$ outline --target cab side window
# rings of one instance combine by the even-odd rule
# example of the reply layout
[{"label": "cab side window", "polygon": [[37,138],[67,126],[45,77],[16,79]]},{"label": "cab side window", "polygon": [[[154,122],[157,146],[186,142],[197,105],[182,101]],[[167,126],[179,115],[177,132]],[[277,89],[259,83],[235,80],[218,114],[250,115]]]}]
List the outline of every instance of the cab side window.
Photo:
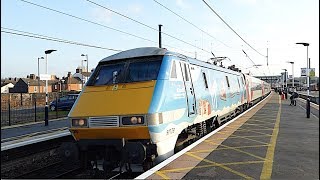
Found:
[{"label": "cab side window", "polygon": [[172,61],[171,73],[170,77],[173,78],[177,78],[177,74],[176,61]]}]

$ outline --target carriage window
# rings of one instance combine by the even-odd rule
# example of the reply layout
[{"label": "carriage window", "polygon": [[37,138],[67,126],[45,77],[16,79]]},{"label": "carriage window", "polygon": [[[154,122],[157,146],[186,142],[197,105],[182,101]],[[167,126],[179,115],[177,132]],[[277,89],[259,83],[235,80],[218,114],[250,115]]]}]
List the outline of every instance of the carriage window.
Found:
[{"label": "carriage window", "polygon": [[228,76],[224,76],[226,77],[227,86],[230,87],[229,80],[228,81]]},{"label": "carriage window", "polygon": [[239,78],[237,78],[239,88],[240,90],[240,85]]},{"label": "carriage window", "polygon": [[205,87],[208,88],[208,85],[205,73],[203,71],[202,75],[203,73],[204,84],[205,82]]},{"label": "carriage window", "polygon": [[175,61],[173,61],[172,64],[171,74],[171,78],[177,78],[176,65]]},{"label": "carriage window", "polygon": [[189,81],[189,75],[188,71],[187,66],[188,65],[184,64],[184,71],[185,77],[185,81]]}]

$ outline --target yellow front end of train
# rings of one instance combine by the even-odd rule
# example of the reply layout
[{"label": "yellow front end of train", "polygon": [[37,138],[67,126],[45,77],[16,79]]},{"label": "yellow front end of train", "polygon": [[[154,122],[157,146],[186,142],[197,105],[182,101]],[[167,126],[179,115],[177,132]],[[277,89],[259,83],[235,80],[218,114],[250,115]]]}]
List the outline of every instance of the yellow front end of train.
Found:
[{"label": "yellow front end of train", "polygon": [[[92,139],[120,139],[124,138],[128,140],[133,139],[150,139],[146,120],[146,116],[152,97],[154,88],[156,81],[152,80],[153,81],[131,83],[129,84],[120,84],[104,86],[86,86],[73,107],[69,114],[69,118],[72,124],[70,130],[75,140]],[[128,123],[123,121],[130,121]]]},{"label": "yellow front end of train", "polygon": [[151,142],[148,126],[147,118],[149,109],[152,102],[153,95],[165,50],[157,48],[140,48],[126,51],[107,57],[100,61],[79,96],[68,115],[71,124],[70,131],[76,141],[64,145],[64,155],[67,159],[71,157],[81,161],[84,168],[88,165],[91,169],[92,162],[103,161],[103,170],[109,171],[126,163],[131,164],[150,164],[157,155],[157,150],[156,145]]}]

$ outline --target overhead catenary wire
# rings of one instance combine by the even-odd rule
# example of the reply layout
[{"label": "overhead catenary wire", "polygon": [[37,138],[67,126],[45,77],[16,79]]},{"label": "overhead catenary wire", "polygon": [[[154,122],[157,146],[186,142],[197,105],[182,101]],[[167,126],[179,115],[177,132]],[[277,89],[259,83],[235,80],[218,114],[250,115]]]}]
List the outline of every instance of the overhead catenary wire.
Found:
[{"label": "overhead catenary wire", "polygon": [[210,37],[218,41],[222,44],[226,46],[227,47],[232,48],[226,44],[218,39],[207,32],[203,30],[196,25],[180,15],[167,7],[156,0],[152,0],[161,6],[177,16],[197,29],[204,33]]},{"label": "overhead catenary wire", "polygon": [[[86,19],[70,14],[57,10],[47,7],[31,2],[24,0],[19,0],[21,1],[38,7],[55,12],[60,14],[74,18],[89,23],[112,30],[124,34],[137,38],[150,42],[157,44],[158,42],[152,40],[127,32],[114,28],[113,28],[109,26]],[[183,50],[183,49],[178,48],[165,44],[163,45],[167,45],[165,46],[176,49],[187,53],[191,53],[191,52]]]},{"label": "overhead catenary wire", "polygon": [[202,0],[212,12],[216,14],[219,18],[221,20],[225,23],[223,24],[226,24],[238,37],[252,49],[260,55],[264,57],[266,57],[266,56],[259,52],[254,48],[246,41],[229,25],[214,9],[204,0]]},{"label": "overhead catenary wire", "polygon": [[[128,19],[141,25],[149,28],[155,31],[159,32],[159,30],[153,27],[139,21],[122,14],[118,12],[106,7],[102,5],[97,3],[90,0],[86,0],[86,1],[91,3],[95,5],[105,9],[116,14],[118,14],[118,15]],[[203,49],[204,48],[201,48],[190,43],[180,39],[174,36],[162,31],[161,33],[170,37],[176,40],[180,41],[189,45],[203,51],[211,54],[212,53],[208,51]]]},{"label": "overhead catenary wire", "polygon": [[40,39],[45,40],[58,42],[63,43],[76,45],[80,46],[84,46],[94,48],[107,50],[120,52],[121,50],[109,48],[104,47],[100,46],[86,44],[78,42],[56,38],[43,35],[21,31],[8,28],[1,27],[2,29],[6,29],[10,31],[2,30],[1,29],[1,33],[5,33],[13,35],[22,36],[32,38]]},{"label": "overhead catenary wire", "polygon": [[47,7],[31,2],[24,0],[19,0],[21,1],[38,7],[52,11],[56,12],[57,13],[65,15],[73,18],[87,22],[93,24],[115,31],[128,35],[144,40],[155,43],[158,43],[155,41],[153,41],[149,39],[143,38],[145,37],[138,36],[134,34],[130,33],[108,26],[89,20],[73,15],[60,11]]}]

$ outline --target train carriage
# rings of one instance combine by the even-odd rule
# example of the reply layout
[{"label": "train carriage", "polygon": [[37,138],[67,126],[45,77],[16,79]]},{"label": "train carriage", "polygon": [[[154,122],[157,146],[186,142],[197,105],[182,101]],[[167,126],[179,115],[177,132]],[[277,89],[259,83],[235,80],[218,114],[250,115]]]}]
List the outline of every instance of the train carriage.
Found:
[{"label": "train carriage", "polygon": [[270,92],[270,86],[260,80],[235,71],[220,67],[160,48],[148,47],[124,51],[101,60],[75,103],[68,116],[72,124],[70,131],[76,141],[74,148],[84,163],[104,159],[104,170],[110,170],[125,163],[134,163],[143,164],[147,168],[151,166],[153,162],[159,162],[172,155],[179,145],[188,142],[195,137],[200,137],[244,110],[250,106],[253,100],[259,99]]}]

